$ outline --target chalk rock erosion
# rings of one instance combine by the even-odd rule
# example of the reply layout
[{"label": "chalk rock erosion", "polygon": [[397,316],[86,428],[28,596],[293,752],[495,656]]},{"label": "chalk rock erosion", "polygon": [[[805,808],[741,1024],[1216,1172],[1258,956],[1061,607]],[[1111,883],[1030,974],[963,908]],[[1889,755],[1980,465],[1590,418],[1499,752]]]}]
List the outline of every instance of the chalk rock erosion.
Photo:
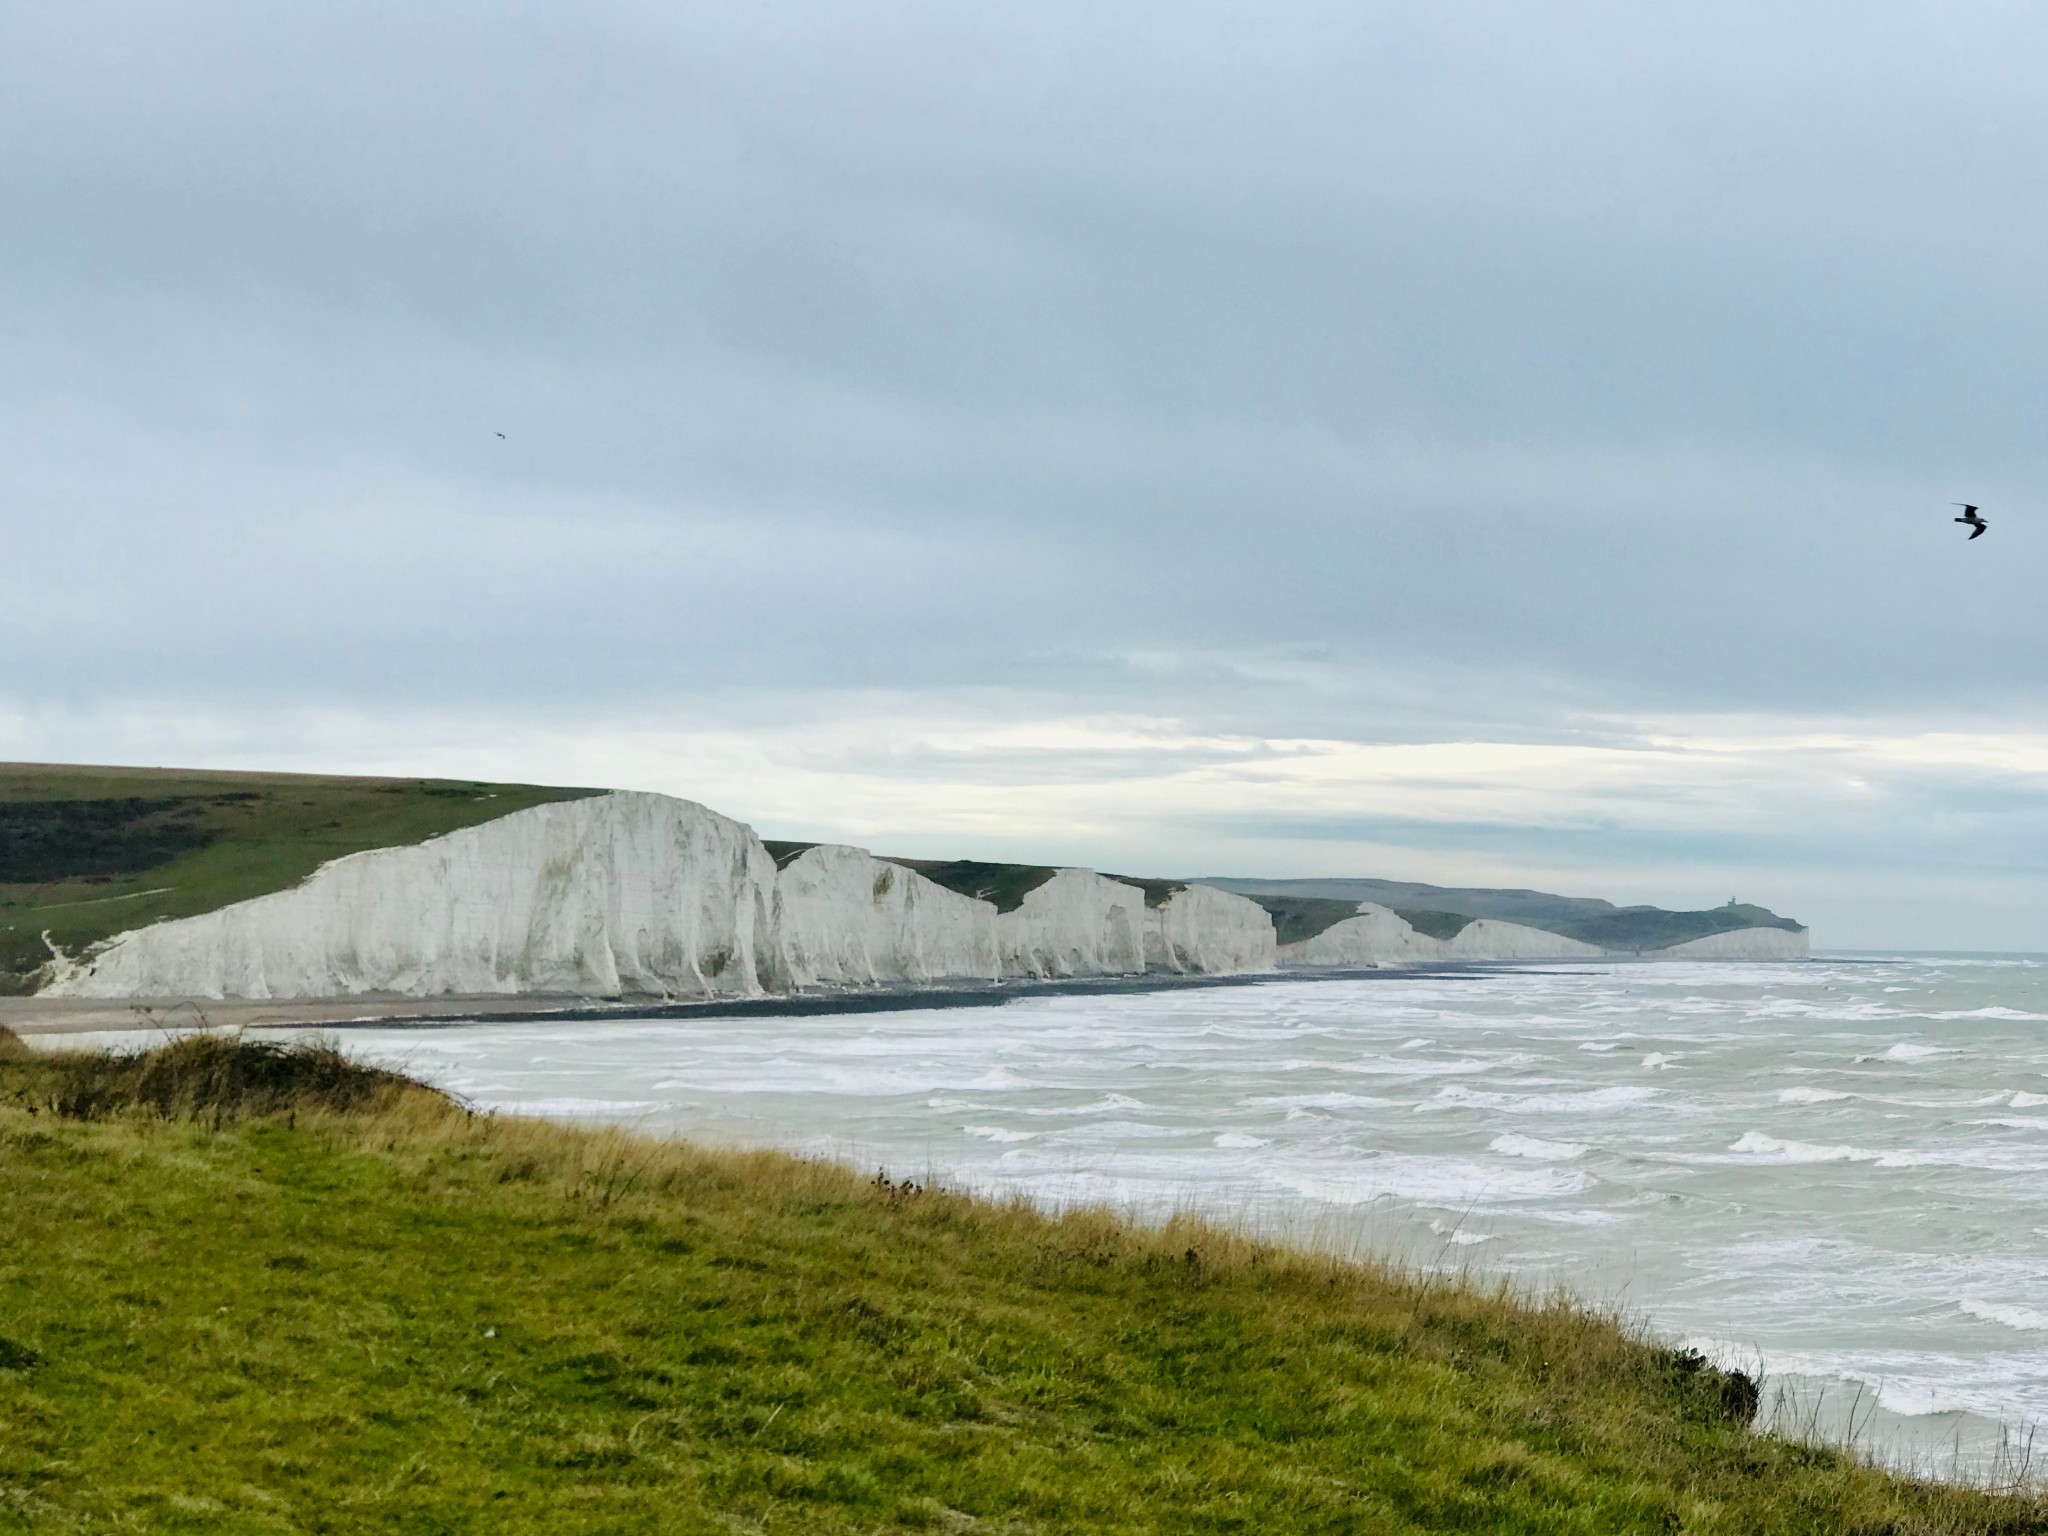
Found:
[{"label": "chalk rock erosion", "polygon": [[1308,939],[1280,946],[1279,961],[1282,966],[1374,966],[1436,960],[1486,961],[1596,957],[1606,953],[1597,947],[1542,930],[1493,919],[1471,920],[1448,940],[1419,932],[1391,909],[1363,901],[1358,915],[1341,921]]},{"label": "chalk rock erosion", "polygon": [[1597,957],[1607,953],[1598,946],[1530,926],[1494,919],[1475,919],[1447,941],[1442,941],[1444,958],[1480,961],[1533,960]]},{"label": "chalk rock erosion", "polygon": [[944,979],[999,980],[1003,964],[996,909],[992,904],[952,891],[901,865],[881,860],[859,847],[820,844],[795,856],[775,874],[774,927],[787,981],[796,988],[924,983]]},{"label": "chalk rock erosion", "polygon": [[1716,933],[1651,952],[1649,957],[1661,959],[1799,960],[1809,958],[1810,933],[1804,929],[1794,930],[1772,927],[1754,927]]},{"label": "chalk rock erosion", "polygon": [[1145,961],[1149,970],[1183,973],[1236,974],[1274,970],[1277,961],[1274,925],[1266,911],[1252,900],[1200,883],[1176,888],[1163,902],[1146,908]]},{"label": "chalk rock erosion", "polygon": [[379,993],[408,995],[536,993],[700,997],[749,996],[784,985],[772,932],[775,864],[750,829],[693,802],[652,794],[620,792],[539,806],[415,845],[374,850],[333,860],[289,890],[120,935],[43,989],[49,996],[307,998]]},{"label": "chalk rock erosion", "polygon": [[1084,869],[1065,868],[1024,895],[1020,906],[996,917],[1002,972],[1005,977],[1036,978],[1135,974],[1144,972],[1147,919],[1143,890]]}]

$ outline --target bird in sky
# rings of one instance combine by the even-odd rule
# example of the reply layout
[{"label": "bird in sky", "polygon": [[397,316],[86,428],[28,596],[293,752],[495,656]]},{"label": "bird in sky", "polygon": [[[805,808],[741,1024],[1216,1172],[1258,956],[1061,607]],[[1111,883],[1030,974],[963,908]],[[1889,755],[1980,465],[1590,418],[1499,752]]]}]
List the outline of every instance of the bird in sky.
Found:
[{"label": "bird in sky", "polygon": [[499,439],[505,439],[506,434],[500,431],[495,434]]},{"label": "bird in sky", "polygon": [[1972,541],[1983,534],[1988,526],[1988,522],[1980,516],[1977,505],[1959,503],[1955,504],[1964,508],[1964,514],[1952,521],[1969,526],[1972,530],[1968,537]]}]

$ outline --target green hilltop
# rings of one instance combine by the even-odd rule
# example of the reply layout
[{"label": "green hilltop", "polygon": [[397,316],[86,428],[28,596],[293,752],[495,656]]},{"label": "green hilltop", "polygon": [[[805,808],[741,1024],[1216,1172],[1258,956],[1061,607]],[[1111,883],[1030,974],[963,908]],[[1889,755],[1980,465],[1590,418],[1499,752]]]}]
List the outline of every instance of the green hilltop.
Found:
[{"label": "green hilltop", "polygon": [[481,782],[0,763],[0,993],[23,991],[50,956],[48,940],[72,955],[100,939],[165,918],[192,916],[290,887],[328,860],[374,848],[414,843],[542,803],[597,794],[603,791]]}]

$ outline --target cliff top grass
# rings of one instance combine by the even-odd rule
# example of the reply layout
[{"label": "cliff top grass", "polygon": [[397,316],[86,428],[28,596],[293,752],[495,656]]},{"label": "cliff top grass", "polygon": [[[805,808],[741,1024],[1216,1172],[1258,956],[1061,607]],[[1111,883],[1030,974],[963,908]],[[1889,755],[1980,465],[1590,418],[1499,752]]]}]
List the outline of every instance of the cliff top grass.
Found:
[{"label": "cliff top grass", "polygon": [[1147,1230],[1095,1211],[1060,1218],[828,1165],[478,1114],[332,1052],[197,1038],[142,1057],[31,1057],[0,1038],[0,1530],[205,1532],[1316,1533],[2012,1533],[2048,1530],[2037,1499],[1917,1484],[1747,1429],[1748,1384],[1574,1307],[1262,1246],[1191,1222]]},{"label": "cliff top grass", "polygon": [[43,933],[67,953],[160,918],[189,916],[290,887],[327,860],[370,849],[417,842],[539,804],[602,793],[598,790],[425,779],[388,779],[0,763],[0,992],[25,990],[33,973],[51,958]]},{"label": "cliff top grass", "polygon": [[[1252,899],[1265,909],[1275,924],[1276,943],[1287,944],[1303,942],[1358,914],[1358,900],[1276,895],[1251,895]],[[1440,940],[1450,940],[1476,919],[1457,913],[1409,908],[1396,910],[1396,915],[1417,931]]]},{"label": "cliff top grass", "polygon": [[1058,872],[1057,867],[996,863],[964,859],[950,861],[886,857],[885,861],[912,869],[937,884],[961,894],[992,903],[1000,913],[1017,910],[1028,893],[1051,880]]}]

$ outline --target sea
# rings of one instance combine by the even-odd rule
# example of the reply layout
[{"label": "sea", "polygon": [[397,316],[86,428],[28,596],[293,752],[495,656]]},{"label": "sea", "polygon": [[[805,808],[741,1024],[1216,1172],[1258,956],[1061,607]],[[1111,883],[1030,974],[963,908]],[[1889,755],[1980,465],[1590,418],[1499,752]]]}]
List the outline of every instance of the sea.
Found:
[{"label": "sea", "polygon": [[1834,955],[1803,963],[1572,963],[1087,996],[1023,996],[995,1006],[805,1017],[665,1019],[348,1029],[347,1049],[416,1074],[481,1106],[731,1144],[768,1145],[1058,1209],[1102,1204],[1150,1221],[1186,1212],[1318,1250],[1381,1255],[1618,1311],[1649,1332],[1761,1377],[1771,1425],[1930,1475],[1994,1482],[2032,1476],[2032,1427],[2048,1421],[2048,956]]}]

